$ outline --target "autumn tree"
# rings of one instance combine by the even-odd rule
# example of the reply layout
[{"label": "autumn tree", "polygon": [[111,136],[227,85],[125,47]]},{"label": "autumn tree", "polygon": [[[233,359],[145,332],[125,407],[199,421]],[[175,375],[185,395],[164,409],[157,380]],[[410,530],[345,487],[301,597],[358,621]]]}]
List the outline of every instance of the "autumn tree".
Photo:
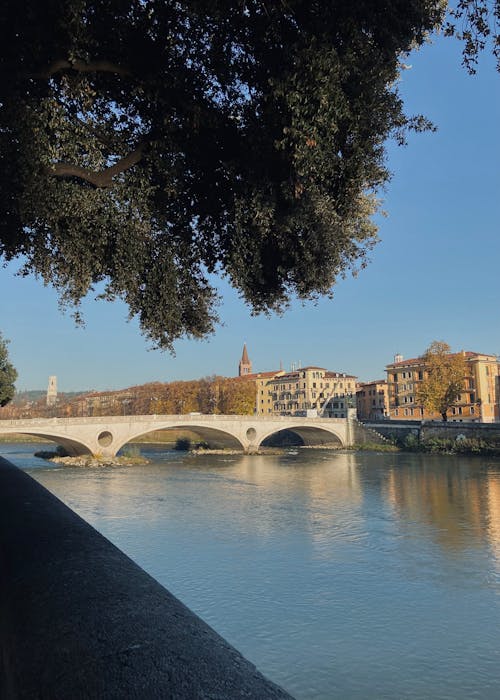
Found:
[{"label": "autumn tree", "polygon": [[16,370],[9,360],[8,350],[7,346],[9,341],[5,340],[0,333],[0,408],[5,406],[13,399],[15,392],[15,387],[14,385],[18,375]]},{"label": "autumn tree", "polygon": [[225,379],[221,384],[219,394],[219,407],[220,413],[228,415],[234,414],[237,415],[251,415],[255,412],[256,400],[256,384],[254,380],[237,377]]},{"label": "autumn tree", "polygon": [[425,368],[424,373],[424,378],[419,385],[416,398],[429,412],[440,414],[443,421],[447,421],[447,412],[457,401],[464,387],[464,379],[467,370],[465,358],[462,353],[451,353],[450,345],[441,341],[433,341],[422,357],[422,362]]}]

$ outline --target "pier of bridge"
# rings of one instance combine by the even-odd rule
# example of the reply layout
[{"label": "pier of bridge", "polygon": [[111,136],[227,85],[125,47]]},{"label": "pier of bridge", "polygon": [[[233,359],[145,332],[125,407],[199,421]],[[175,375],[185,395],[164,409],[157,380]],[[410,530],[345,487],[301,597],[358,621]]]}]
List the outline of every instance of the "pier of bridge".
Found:
[{"label": "pier of bridge", "polygon": [[352,428],[348,419],[298,417],[292,416],[243,416],[210,414],[211,415],[143,415],[55,418],[42,418],[0,421],[0,434],[24,434],[48,439],[62,446],[70,456],[90,454],[113,458],[123,446],[134,439],[155,431],[172,429],[193,431],[211,448],[221,448],[228,447],[250,453],[256,452],[266,439],[285,430],[295,432],[308,445],[334,444],[342,447],[352,445]]}]

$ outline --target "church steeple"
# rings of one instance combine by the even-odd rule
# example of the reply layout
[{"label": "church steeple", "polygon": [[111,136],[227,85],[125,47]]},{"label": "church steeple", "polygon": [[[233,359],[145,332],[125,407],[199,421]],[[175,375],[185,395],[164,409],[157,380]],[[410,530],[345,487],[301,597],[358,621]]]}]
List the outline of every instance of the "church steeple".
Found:
[{"label": "church steeple", "polygon": [[243,349],[242,356],[239,365],[239,376],[247,375],[252,373],[252,364],[248,356],[247,348],[245,342]]}]

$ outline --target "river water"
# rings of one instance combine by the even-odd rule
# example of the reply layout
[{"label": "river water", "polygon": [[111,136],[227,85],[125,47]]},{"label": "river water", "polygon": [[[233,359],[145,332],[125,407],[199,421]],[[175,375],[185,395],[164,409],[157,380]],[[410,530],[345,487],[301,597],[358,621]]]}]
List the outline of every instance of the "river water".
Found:
[{"label": "river water", "polygon": [[1,454],[29,472],[135,560],[258,666],[261,671],[299,699],[492,700],[500,699],[500,460],[433,455],[354,453],[300,449],[278,456],[193,456],[150,446],[141,449],[153,461],[147,466],[98,468],[55,467],[33,457],[34,444],[0,445]]}]

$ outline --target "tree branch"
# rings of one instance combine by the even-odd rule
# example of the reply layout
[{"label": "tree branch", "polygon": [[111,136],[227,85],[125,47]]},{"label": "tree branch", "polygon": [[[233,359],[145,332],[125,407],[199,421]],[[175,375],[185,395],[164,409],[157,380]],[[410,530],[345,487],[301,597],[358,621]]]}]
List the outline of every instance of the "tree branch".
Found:
[{"label": "tree branch", "polygon": [[137,148],[113,165],[99,172],[93,171],[84,167],[68,163],[55,163],[49,170],[49,174],[58,178],[73,177],[83,180],[91,184],[96,188],[105,188],[110,187],[113,183],[113,177],[128,170],[142,160],[144,144],[140,144]]},{"label": "tree branch", "polygon": [[79,59],[72,60],[58,59],[50,64],[46,70],[35,74],[34,77],[47,80],[60,71],[67,69],[71,69],[81,73],[98,72],[105,72],[112,73],[124,76],[130,75],[130,71],[119,65],[107,60],[95,60],[88,63]]}]

